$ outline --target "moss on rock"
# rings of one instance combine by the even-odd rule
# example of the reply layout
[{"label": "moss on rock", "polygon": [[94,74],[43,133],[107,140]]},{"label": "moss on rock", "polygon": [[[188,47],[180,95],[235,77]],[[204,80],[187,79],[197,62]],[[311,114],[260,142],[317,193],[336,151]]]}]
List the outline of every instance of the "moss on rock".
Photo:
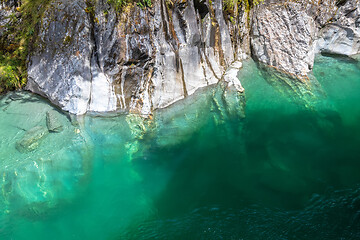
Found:
[{"label": "moss on rock", "polygon": [[[51,0],[23,0],[20,6],[14,6],[14,9],[8,17],[8,20],[5,26],[1,26],[1,28],[5,29],[0,39],[0,94],[7,91],[21,88],[26,84],[27,74],[27,69],[26,67],[28,54],[32,47],[32,43],[43,14],[47,6]],[[7,8],[1,11],[8,11]]]}]

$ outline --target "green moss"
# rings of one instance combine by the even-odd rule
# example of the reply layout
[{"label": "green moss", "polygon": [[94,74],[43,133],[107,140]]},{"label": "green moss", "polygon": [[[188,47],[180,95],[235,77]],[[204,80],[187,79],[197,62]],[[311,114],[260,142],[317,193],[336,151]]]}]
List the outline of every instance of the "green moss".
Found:
[{"label": "green moss", "polygon": [[49,4],[51,0],[23,0],[21,6],[16,9],[18,13],[16,14],[12,14],[9,18],[9,22],[5,27],[6,31],[5,32],[0,40],[0,93],[20,88],[26,84],[27,76],[27,58],[29,53],[40,22],[47,5]]},{"label": "green moss", "polygon": [[152,1],[150,0],[108,0],[107,2],[113,6],[117,12],[120,12],[123,8],[129,4],[134,3],[140,7],[142,8],[151,7],[152,7]]},{"label": "green moss", "polygon": [[263,2],[265,0],[224,0],[223,3],[223,9],[225,13],[232,15],[234,11],[235,7],[235,5],[241,6],[245,6],[244,7],[247,12],[251,10],[250,9],[259,4]]},{"label": "green moss", "polygon": [[70,36],[66,36],[64,39],[63,44],[66,45],[67,45],[71,42],[72,38]]},{"label": "green moss", "polygon": [[[224,14],[230,16],[229,18],[232,23],[235,24],[236,22],[234,18],[234,17],[238,16],[238,11],[243,7],[245,11],[246,15],[247,13],[248,25],[250,22],[250,14],[249,14],[251,9],[256,6],[263,2],[265,0],[224,0],[223,3],[223,8]],[[236,11],[237,8],[237,13]],[[246,26],[249,27],[251,26]]]}]

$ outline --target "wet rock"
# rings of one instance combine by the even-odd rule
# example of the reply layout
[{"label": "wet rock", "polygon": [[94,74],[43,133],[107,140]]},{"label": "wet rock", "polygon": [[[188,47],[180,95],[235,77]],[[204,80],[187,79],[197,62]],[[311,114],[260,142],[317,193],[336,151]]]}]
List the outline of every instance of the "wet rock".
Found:
[{"label": "wet rock", "polygon": [[240,93],[244,92],[244,89],[241,84],[238,78],[238,73],[242,66],[242,64],[240,61],[236,61],[232,63],[226,71],[223,77],[223,79],[227,84],[227,88],[232,88],[230,87],[234,86],[234,89]]},{"label": "wet rock", "polygon": [[59,120],[56,115],[58,114],[57,112],[53,111],[49,111],[47,112],[46,113],[46,121],[47,127],[49,132],[62,132],[63,130],[63,126]]},{"label": "wet rock", "polygon": [[49,132],[48,132],[47,128],[46,128],[42,126],[37,126],[27,131],[21,140],[16,143],[16,149],[22,153],[27,152],[34,151],[39,146],[41,142],[46,136]]}]

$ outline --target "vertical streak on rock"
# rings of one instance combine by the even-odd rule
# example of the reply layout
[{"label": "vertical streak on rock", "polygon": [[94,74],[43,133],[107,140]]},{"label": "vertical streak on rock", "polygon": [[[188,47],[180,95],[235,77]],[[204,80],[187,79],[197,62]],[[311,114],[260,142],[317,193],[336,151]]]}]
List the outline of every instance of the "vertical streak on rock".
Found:
[{"label": "vertical streak on rock", "polygon": [[216,17],[214,8],[212,4],[214,4],[208,0],[208,5],[210,9],[211,19],[212,26],[213,30],[215,30],[214,38],[215,50],[218,52],[219,56],[219,61],[220,65],[225,66],[225,63],[223,50],[221,44],[221,37],[220,33],[219,24]]},{"label": "vertical streak on rock", "polygon": [[180,66],[182,81],[184,93],[184,97],[187,97],[188,96],[188,92],[187,91],[185,79],[184,75],[184,71],[183,64],[181,58],[180,58],[179,62]]},{"label": "vertical streak on rock", "polygon": [[124,66],[121,73],[120,82],[120,91],[121,89],[120,96],[120,104],[122,109],[125,109],[126,108],[126,104],[124,90],[125,78],[126,72],[128,68],[127,66]]}]

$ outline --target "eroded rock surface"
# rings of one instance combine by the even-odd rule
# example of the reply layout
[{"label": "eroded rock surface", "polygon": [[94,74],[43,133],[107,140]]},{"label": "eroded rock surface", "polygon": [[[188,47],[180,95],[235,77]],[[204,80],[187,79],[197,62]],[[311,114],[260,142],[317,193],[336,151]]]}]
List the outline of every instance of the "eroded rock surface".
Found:
[{"label": "eroded rock surface", "polygon": [[238,91],[244,91],[240,83],[234,80],[237,71],[229,67],[250,55],[261,63],[296,80],[308,81],[313,67],[315,54],[319,52],[347,55],[360,54],[359,25],[359,0],[323,1],[266,0],[249,11],[242,5],[235,5],[231,11],[225,12],[222,0],[201,0],[179,1],[154,0],[151,8],[143,8],[130,4],[118,12],[105,0],[94,1],[76,0],[53,0],[46,9],[35,45],[38,46],[29,58],[28,72],[29,78],[27,89],[47,97],[62,109],[78,115],[90,111],[97,112],[124,111],[149,116],[154,110],[164,108],[191,95],[200,88],[223,81],[227,82]]},{"label": "eroded rock surface", "polygon": [[82,114],[87,111],[91,93],[91,83],[92,79],[91,64],[91,59],[94,49],[92,38],[92,31],[90,18],[85,11],[86,7],[85,1],[55,0],[48,7],[43,17],[41,29],[36,41],[37,46],[31,54],[28,69],[28,82],[26,88],[31,91],[47,97],[52,102],[59,106],[64,110],[73,113]]},{"label": "eroded rock surface", "polygon": [[314,59],[314,47],[313,42],[316,31],[315,23],[312,17],[308,16],[301,4],[291,2],[286,5],[281,3],[277,4],[270,4],[259,7],[254,15],[252,30],[252,43],[254,56],[258,61],[277,68],[278,69],[300,77],[306,77],[308,72],[312,70]]},{"label": "eroded rock surface", "polygon": [[317,46],[318,51],[327,53],[345,55],[349,55],[347,56],[358,54],[360,53],[360,0],[349,0],[347,1],[338,1],[343,4],[338,4],[337,9],[329,23],[325,27],[320,30],[319,37],[320,37]]},{"label": "eroded rock surface", "polygon": [[2,37],[7,28],[7,24],[11,23],[10,22],[10,16],[15,13],[15,9],[18,5],[19,4],[17,0],[5,0],[0,2],[0,38]]},{"label": "eroded rock surface", "polygon": [[360,9],[359,0],[352,0],[334,1],[330,0],[318,1],[281,1],[267,0],[264,4],[256,7],[252,18],[253,22],[251,32],[251,41],[253,52],[253,56],[262,63],[299,78],[306,79],[313,66],[315,53],[326,53],[346,55],[348,56],[360,53],[360,27]]},{"label": "eroded rock surface", "polygon": [[94,6],[83,0],[70,1],[66,0],[56,0],[50,5],[45,14],[37,42],[41,46],[30,56],[28,89],[45,96],[65,110],[75,114],[82,114],[88,111],[102,112],[115,111],[128,111],[145,115],[151,114],[153,110],[165,107],[192,94],[198,89],[221,81],[226,70],[243,50],[239,49],[235,55],[230,31],[224,18],[222,1],[179,1],[173,2],[161,0],[153,1],[153,8],[145,8],[129,5],[119,14],[104,0],[98,1]]}]

